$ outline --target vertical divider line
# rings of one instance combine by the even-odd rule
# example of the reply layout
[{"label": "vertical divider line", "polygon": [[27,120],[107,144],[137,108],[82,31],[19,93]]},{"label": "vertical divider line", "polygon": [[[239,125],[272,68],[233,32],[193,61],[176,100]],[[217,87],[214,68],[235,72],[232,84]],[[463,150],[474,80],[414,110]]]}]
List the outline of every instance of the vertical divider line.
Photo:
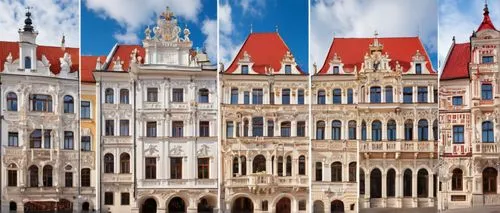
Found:
[{"label": "vertical divider line", "polygon": [[217,17],[217,21],[216,25],[217,31],[216,35],[217,41],[217,48],[216,55],[217,53],[216,59],[217,57],[216,66],[216,91],[217,96],[216,101],[217,111],[216,115],[217,121],[217,180],[217,204],[218,212],[222,213],[222,209],[221,194],[221,186],[223,174],[222,163],[222,146],[221,142],[222,132],[221,109],[222,104],[221,87],[219,74],[219,70],[223,67],[219,65],[220,59],[220,41],[219,32],[220,34],[219,28],[220,30],[219,12],[220,0],[217,0],[217,12],[216,10]]},{"label": "vertical divider line", "polygon": [[309,160],[308,161],[309,167],[308,190],[308,194],[309,206],[308,204],[310,211],[308,212],[313,212],[312,189],[312,174],[313,169],[312,150],[312,135],[313,131],[312,118],[312,76],[310,62],[311,64],[310,49],[310,40],[311,33],[310,16],[311,12],[310,8],[311,4],[311,0],[308,0],[308,22],[307,20],[308,26],[307,25],[308,31],[308,59],[309,57],[308,64],[308,69],[309,67],[308,76],[308,82],[309,98],[308,96],[309,102],[308,109],[309,115],[308,120],[309,118],[309,138],[308,136],[309,144],[309,152],[308,156]]}]

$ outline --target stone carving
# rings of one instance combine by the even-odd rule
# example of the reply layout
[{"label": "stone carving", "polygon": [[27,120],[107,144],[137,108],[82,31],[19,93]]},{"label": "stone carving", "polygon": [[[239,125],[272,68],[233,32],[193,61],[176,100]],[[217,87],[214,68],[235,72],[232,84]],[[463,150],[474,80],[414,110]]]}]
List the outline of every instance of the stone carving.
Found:
[{"label": "stone carving", "polygon": [[210,151],[210,147],[208,145],[204,144],[200,146],[202,147],[197,151],[197,156],[209,156]]},{"label": "stone carving", "polygon": [[171,148],[169,153],[172,154],[170,155],[178,156],[182,155],[184,153],[183,149],[181,145],[175,145],[172,149]]},{"label": "stone carving", "polygon": [[63,57],[61,58],[59,58],[61,69],[62,72],[66,72],[68,73],[70,72],[70,68],[72,64],[71,59],[71,57],[69,53],[65,52]]},{"label": "stone carving", "polygon": [[150,144],[148,148],[144,150],[145,155],[147,152],[150,155],[152,155],[160,151],[157,149],[157,145]]}]

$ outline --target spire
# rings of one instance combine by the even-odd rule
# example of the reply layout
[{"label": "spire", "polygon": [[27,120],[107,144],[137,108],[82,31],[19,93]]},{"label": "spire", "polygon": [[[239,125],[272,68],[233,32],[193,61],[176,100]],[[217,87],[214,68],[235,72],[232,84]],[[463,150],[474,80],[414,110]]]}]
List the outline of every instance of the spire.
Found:
[{"label": "spire", "polygon": [[478,32],[482,30],[490,29],[492,30],[496,30],[496,29],[493,24],[489,16],[489,11],[487,1],[485,2],[485,6],[483,10],[483,20],[479,27],[477,31]]},{"label": "spire", "polygon": [[32,25],[31,14],[30,9],[32,9],[32,8],[28,6],[29,7],[26,7],[27,12],[26,13],[26,18],[24,22],[25,24],[23,30],[27,32],[33,32],[34,30],[33,26]]}]

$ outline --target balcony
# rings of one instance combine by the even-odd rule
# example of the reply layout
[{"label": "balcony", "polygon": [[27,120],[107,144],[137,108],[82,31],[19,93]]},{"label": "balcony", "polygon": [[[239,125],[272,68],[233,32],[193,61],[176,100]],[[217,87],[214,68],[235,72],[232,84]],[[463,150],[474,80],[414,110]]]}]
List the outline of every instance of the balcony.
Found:
[{"label": "balcony", "polygon": [[222,105],[222,112],[233,110],[234,111],[243,111],[249,114],[251,114],[257,112],[267,113],[272,112],[278,112],[281,114],[293,114],[299,112],[303,112],[307,113],[308,109],[308,104],[301,105],[293,104],[286,105],[278,104],[272,104],[274,105],[268,104],[226,104]]},{"label": "balcony", "polygon": [[343,151],[347,150],[352,151],[357,151],[357,141],[355,140],[313,140],[312,143],[312,149],[315,151],[321,150],[328,151]]},{"label": "balcony", "polygon": [[248,144],[250,145],[256,143],[267,143],[265,144],[273,143],[277,143],[279,144],[286,143],[290,144],[301,143],[307,144],[309,142],[308,137],[236,137],[234,138],[227,138],[225,139],[227,143],[239,143]]},{"label": "balcony", "polygon": [[360,152],[382,152],[380,153],[387,152],[437,152],[437,142],[423,141],[361,141],[360,144]]},{"label": "balcony", "polygon": [[123,145],[132,145],[132,136],[103,136],[103,142],[106,146],[106,144]]},{"label": "balcony", "polygon": [[498,143],[478,143],[474,145],[474,153],[481,154],[497,154],[500,152],[500,148]]},{"label": "balcony", "polygon": [[208,188],[217,188],[217,179],[142,179],[138,180],[138,188],[187,188],[191,189]]},{"label": "balcony", "polygon": [[[52,149],[37,149],[33,148],[28,150],[29,156],[29,160],[32,162],[46,161],[50,160],[50,161],[55,159],[57,155],[58,150]],[[77,159],[75,158],[65,158],[68,159]]]},{"label": "balcony", "polygon": [[114,183],[118,183],[122,182],[125,183],[129,183],[133,182],[133,175],[130,173],[119,174],[113,173],[104,173],[102,176],[102,182]]},{"label": "balcony", "polygon": [[259,187],[263,188],[272,187],[308,187],[308,176],[276,176],[269,174],[251,174],[246,176],[236,177],[227,180],[227,187]]}]

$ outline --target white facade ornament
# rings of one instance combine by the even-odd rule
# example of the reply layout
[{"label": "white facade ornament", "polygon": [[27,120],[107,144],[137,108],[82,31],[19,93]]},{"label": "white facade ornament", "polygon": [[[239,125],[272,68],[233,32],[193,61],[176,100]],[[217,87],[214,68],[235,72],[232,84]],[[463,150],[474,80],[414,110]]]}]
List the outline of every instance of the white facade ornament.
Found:
[{"label": "white facade ornament", "polygon": [[157,145],[150,144],[148,148],[144,150],[145,155],[147,152],[150,155],[152,155],[160,151],[157,149]]},{"label": "white facade ornament", "polygon": [[197,156],[209,156],[210,151],[210,147],[207,145],[203,144],[202,146],[201,144],[201,148],[197,151]]},{"label": "white facade ornament", "polygon": [[72,64],[71,57],[69,53],[65,52],[63,57],[59,59],[60,61],[61,67],[61,71],[64,72],[69,73],[70,71],[71,66]]},{"label": "white facade ornament", "polygon": [[169,153],[172,155],[176,156],[180,156],[184,153],[183,149],[181,145],[175,145],[172,149],[171,148]]},{"label": "white facade ornament", "polygon": [[122,66],[124,62],[121,60],[119,56],[118,56],[114,62],[112,63],[114,63],[113,70],[116,71],[123,71],[123,67]]}]

